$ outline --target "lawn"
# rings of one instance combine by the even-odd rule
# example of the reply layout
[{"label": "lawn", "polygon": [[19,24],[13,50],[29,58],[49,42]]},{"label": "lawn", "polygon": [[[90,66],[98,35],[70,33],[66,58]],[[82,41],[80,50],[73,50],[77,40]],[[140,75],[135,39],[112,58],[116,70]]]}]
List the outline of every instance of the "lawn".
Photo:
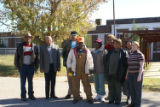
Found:
[{"label": "lawn", "polygon": [[[19,75],[18,70],[15,68],[14,63],[14,56],[12,55],[0,55],[0,76],[9,76],[18,77]],[[62,65],[61,68],[61,72],[58,72],[57,75],[59,76],[66,75],[65,68],[64,66],[63,68],[63,63],[60,65]],[[43,76],[43,74],[42,72],[41,74],[39,69],[38,72],[35,73],[35,76]],[[61,62],[63,62],[62,58],[61,57]]]}]

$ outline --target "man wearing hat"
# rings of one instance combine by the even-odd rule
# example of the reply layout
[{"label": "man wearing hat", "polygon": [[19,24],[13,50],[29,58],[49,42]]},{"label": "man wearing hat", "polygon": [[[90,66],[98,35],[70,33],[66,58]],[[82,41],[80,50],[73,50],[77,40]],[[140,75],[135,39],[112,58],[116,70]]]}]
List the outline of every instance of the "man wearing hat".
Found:
[{"label": "man wearing hat", "polygon": [[32,42],[32,35],[30,33],[26,33],[28,34],[25,34],[23,40],[24,38],[24,42],[20,43],[18,47],[17,48],[15,55],[15,65],[19,71],[20,75],[20,83],[21,95],[21,99],[22,101],[26,101],[27,100],[26,95],[26,87],[25,89],[26,78],[28,81],[28,93],[29,99],[34,100],[35,100],[33,88],[33,78],[34,72],[36,72],[39,66],[38,49],[38,47],[34,44]]},{"label": "man wearing hat", "polygon": [[93,103],[92,96],[91,88],[88,78],[88,74],[90,74],[90,70],[93,70],[93,60],[90,50],[85,47],[84,42],[84,37],[78,37],[77,40],[77,47],[70,50],[67,60],[67,66],[68,70],[72,73],[72,88],[73,98],[73,102],[74,104],[78,102],[80,99],[79,92],[80,94],[80,80],[82,80],[83,85],[85,93],[86,93],[87,98],[87,102],[91,104]]},{"label": "man wearing hat", "polygon": [[77,45],[77,35],[78,35],[76,31],[72,31],[70,34],[70,38],[64,42],[64,44],[62,52],[63,60],[63,64],[66,68],[67,72],[68,86],[69,86],[68,91],[68,93],[65,97],[65,99],[67,99],[71,98],[72,90],[71,86],[72,88],[72,84],[71,80],[72,82],[70,75],[69,77],[69,72],[66,66],[67,59],[69,52],[71,49],[76,47]]},{"label": "man wearing hat", "polygon": [[105,54],[106,56],[107,50],[104,50],[103,46],[102,48],[102,40],[99,38],[97,38],[95,42],[95,49],[96,50],[92,51],[92,53],[94,64],[94,76],[95,88],[97,95],[95,98],[95,100],[99,100],[103,102],[105,101],[105,97],[104,99],[105,93],[105,87],[104,72],[104,65],[103,61]]}]

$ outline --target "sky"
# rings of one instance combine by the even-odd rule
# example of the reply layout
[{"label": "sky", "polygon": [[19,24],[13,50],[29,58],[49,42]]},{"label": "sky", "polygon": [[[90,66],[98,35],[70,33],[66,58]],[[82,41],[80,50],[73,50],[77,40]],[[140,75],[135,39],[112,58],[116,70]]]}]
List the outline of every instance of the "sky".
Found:
[{"label": "sky", "polygon": [[[129,18],[133,18],[150,17],[160,17],[160,0],[116,0],[114,1],[115,3],[115,18],[118,19]],[[113,0],[108,0],[108,3],[104,3],[100,5],[99,4],[99,9],[93,13],[90,19],[93,21],[95,21],[95,19],[102,19],[102,24],[104,25],[107,19],[113,19]]]}]

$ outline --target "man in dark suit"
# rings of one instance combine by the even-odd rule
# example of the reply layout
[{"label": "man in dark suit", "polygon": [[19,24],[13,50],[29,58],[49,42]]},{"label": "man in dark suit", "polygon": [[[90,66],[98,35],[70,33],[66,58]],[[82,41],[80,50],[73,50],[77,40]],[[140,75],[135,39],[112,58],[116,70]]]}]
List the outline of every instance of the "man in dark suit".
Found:
[{"label": "man in dark suit", "polygon": [[[60,71],[60,55],[58,46],[53,43],[52,40],[51,36],[46,36],[45,38],[45,42],[46,44],[41,47],[40,48],[40,72],[44,72],[45,78],[45,91],[46,99],[52,98],[54,99],[58,98],[55,95],[55,88],[56,76],[56,72],[59,71]],[[50,97],[49,95],[50,92]],[[50,85],[51,83],[51,87]],[[51,88],[51,92],[50,90]]]}]

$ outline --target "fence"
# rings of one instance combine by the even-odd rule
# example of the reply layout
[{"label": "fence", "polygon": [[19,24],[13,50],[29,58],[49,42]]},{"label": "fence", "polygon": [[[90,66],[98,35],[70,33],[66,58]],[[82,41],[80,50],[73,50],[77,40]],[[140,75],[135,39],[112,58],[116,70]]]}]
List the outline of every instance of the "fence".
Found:
[{"label": "fence", "polygon": [[15,54],[16,50],[16,48],[0,48],[0,55]]}]

